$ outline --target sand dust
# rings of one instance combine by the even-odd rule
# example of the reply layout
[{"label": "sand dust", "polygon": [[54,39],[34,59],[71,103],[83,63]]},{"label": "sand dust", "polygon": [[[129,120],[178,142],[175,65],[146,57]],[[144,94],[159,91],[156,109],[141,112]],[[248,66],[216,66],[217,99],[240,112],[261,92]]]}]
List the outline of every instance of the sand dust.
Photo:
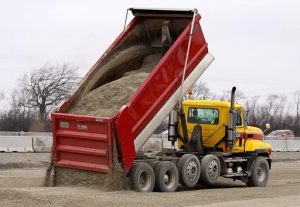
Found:
[{"label": "sand dust", "polygon": [[55,170],[57,169],[55,169],[52,156],[51,155],[51,160],[49,165],[46,170],[45,176],[43,182],[43,186],[47,187],[51,187],[55,186]]}]

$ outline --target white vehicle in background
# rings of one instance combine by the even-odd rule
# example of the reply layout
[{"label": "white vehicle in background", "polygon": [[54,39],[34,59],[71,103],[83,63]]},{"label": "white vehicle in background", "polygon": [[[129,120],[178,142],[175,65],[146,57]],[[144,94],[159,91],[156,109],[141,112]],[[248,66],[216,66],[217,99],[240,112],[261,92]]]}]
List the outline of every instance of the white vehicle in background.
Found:
[{"label": "white vehicle in background", "polygon": [[266,136],[265,135],[265,139],[293,139],[295,138],[294,134],[292,130],[275,130],[273,131],[269,134]]}]

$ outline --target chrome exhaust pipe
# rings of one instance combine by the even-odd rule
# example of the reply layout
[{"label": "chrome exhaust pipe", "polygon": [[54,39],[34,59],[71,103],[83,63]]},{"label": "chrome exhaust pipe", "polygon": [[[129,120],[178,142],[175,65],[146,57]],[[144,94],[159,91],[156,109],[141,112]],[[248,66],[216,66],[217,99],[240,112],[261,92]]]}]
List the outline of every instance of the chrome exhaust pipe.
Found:
[{"label": "chrome exhaust pipe", "polygon": [[176,124],[177,116],[177,112],[176,110],[172,110],[169,115],[168,133],[168,141],[172,142],[171,143],[171,148],[174,149],[175,149],[175,143],[177,139],[176,138]]},{"label": "chrome exhaust pipe", "polygon": [[236,112],[234,108],[235,99],[235,95],[236,87],[233,87],[231,91],[231,101],[229,113],[228,133],[228,136],[227,143],[230,151],[232,151],[232,150],[236,136]]}]

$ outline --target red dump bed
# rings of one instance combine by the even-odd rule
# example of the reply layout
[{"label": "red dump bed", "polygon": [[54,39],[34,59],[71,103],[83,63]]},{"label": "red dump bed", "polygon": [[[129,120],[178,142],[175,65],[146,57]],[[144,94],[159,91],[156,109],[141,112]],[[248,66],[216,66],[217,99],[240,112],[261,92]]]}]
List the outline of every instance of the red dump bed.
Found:
[{"label": "red dump bed", "polygon": [[[174,106],[179,97],[174,97],[179,95],[187,52],[192,22],[194,26],[190,47],[185,76],[186,84],[184,88],[191,86],[203,72],[213,59],[212,57],[208,57],[208,48],[199,23],[200,17],[196,10],[156,10],[132,9],[132,12],[135,17],[84,78],[81,82],[80,86],[76,89],[69,99],[60,105],[55,113],[52,113],[54,146],[53,145],[54,160],[55,166],[83,169],[104,172],[108,172],[111,166],[113,154],[112,147],[113,140],[117,139],[119,156],[125,171],[129,171],[135,158],[135,153],[153,132],[153,128],[159,125],[158,121],[167,116]],[[142,24],[151,20],[156,21],[165,20],[177,22],[187,22],[183,29],[173,41],[171,46],[161,59],[147,78],[130,99],[126,105],[122,107],[114,117],[90,117],[86,116],[69,114],[65,113],[70,105],[84,94],[86,84],[101,67],[102,62],[105,62],[111,52],[129,42],[130,35]]]}]

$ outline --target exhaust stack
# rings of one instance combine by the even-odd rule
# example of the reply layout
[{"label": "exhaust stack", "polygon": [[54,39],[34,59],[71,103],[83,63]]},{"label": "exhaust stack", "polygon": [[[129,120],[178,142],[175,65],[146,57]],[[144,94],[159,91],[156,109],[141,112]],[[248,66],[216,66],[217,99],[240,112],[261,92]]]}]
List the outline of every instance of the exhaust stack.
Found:
[{"label": "exhaust stack", "polygon": [[177,116],[177,112],[176,110],[172,110],[169,115],[169,119],[168,132],[168,141],[171,141],[171,145],[172,149],[175,149],[175,143],[177,139],[176,138],[176,124]]},{"label": "exhaust stack", "polygon": [[235,95],[236,87],[233,87],[231,91],[231,101],[229,113],[228,133],[228,140],[227,138],[229,150],[232,151],[232,150],[236,136],[236,112],[234,108],[235,99]]}]

